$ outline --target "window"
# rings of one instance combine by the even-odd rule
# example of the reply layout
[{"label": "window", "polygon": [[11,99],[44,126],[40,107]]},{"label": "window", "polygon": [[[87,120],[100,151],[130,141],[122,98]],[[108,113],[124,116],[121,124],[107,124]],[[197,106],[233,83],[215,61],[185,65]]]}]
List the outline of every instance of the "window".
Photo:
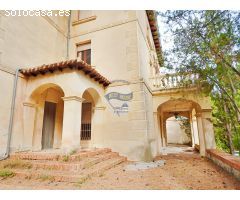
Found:
[{"label": "window", "polygon": [[87,49],[87,50],[78,51],[77,53],[77,57],[81,58],[81,60],[89,64],[91,64],[91,49]]},{"label": "window", "polygon": [[83,61],[89,64],[90,66],[91,64],[91,45],[90,41],[86,41],[84,42],[78,43],[77,46],[77,58],[79,58]]}]

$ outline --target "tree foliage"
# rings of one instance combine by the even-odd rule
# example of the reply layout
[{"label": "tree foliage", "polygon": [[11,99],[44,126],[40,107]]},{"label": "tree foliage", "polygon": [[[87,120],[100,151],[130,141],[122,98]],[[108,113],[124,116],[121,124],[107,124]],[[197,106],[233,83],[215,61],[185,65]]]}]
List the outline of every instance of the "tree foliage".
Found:
[{"label": "tree foliage", "polygon": [[240,150],[240,61],[240,13],[232,11],[210,11],[167,11],[158,13],[166,24],[169,32],[173,38],[174,42],[173,47],[164,51],[164,62],[166,68],[179,72],[185,72],[198,73],[200,77],[199,81],[205,83],[205,88],[201,91],[211,96],[213,107],[213,119],[215,130],[217,146],[222,149],[231,153],[235,150]]}]

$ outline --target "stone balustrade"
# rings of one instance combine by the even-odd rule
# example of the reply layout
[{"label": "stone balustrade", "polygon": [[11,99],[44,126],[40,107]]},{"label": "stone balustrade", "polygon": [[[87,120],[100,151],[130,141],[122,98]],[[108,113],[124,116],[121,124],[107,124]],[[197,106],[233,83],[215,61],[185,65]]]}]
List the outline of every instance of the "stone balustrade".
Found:
[{"label": "stone balustrade", "polygon": [[186,73],[184,74],[175,73],[171,74],[166,74],[162,75],[162,74],[154,76],[155,77],[150,78],[150,80],[151,84],[154,89],[158,89],[160,90],[177,88],[190,87],[196,86],[199,76],[198,74],[194,74]]}]

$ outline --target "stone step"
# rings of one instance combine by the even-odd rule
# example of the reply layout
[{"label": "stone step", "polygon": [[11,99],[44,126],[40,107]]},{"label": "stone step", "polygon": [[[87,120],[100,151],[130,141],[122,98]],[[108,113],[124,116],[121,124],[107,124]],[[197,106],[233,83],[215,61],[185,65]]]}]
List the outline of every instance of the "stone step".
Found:
[{"label": "stone step", "polygon": [[81,182],[91,177],[92,176],[99,175],[109,169],[110,169],[123,162],[126,161],[126,157],[119,157],[118,155],[118,157],[106,160],[92,166],[88,168],[83,169],[76,173],[75,172],[56,170],[36,170],[14,170],[15,174],[19,177],[32,179],[33,178],[38,179],[55,181],[62,182]]},{"label": "stone step", "polygon": [[94,156],[103,154],[111,152],[111,149],[107,148],[103,148],[105,149],[100,149],[93,151],[79,152],[73,155],[71,155],[69,159],[72,161],[79,161],[85,158],[92,157]]},{"label": "stone step", "polygon": [[10,155],[10,158],[13,159],[32,160],[54,160],[56,161],[65,159],[66,157],[67,156],[69,160],[75,161],[80,160],[84,158],[93,156],[109,152],[111,151],[111,149],[105,148],[103,149],[99,149],[87,151],[80,151],[73,155],[66,155],[57,153],[41,152],[18,152]]},{"label": "stone step", "polygon": [[33,152],[35,153],[17,153],[10,155],[10,159],[14,159],[29,160],[56,160],[56,161],[60,159],[61,157],[61,155],[57,154],[43,154],[37,153]]},{"label": "stone step", "polygon": [[57,170],[74,171],[78,171],[82,169],[88,168],[103,161],[110,159],[115,158],[120,155],[117,154],[119,153],[110,152],[109,153],[105,153],[100,155],[92,156],[94,157],[89,157],[80,161],[70,161],[66,162],[62,161],[47,161],[37,160],[31,161],[32,166],[34,166],[31,168],[38,170],[38,169]]}]

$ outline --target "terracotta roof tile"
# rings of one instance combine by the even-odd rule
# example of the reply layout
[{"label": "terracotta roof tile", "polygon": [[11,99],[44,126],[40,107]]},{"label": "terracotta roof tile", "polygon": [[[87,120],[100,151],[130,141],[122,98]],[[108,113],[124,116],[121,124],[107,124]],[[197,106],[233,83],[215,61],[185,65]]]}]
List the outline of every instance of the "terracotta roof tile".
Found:
[{"label": "terracotta roof tile", "polygon": [[157,19],[157,15],[155,11],[151,10],[148,10],[146,11],[150,27],[154,42],[155,47],[157,54],[159,63],[160,65],[164,64],[161,62],[163,62],[162,53],[160,42],[160,35],[158,27]]},{"label": "terracotta roof tile", "polygon": [[72,60],[63,61],[56,63],[44,65],[38,67],[26,68],[20,70],[21,73],[26,76],[36,76],[40,74],[44,75],[45,74],[51,72],[49,73],[53,73],[56,71],[62,71],[66,68],[72,69],[79,70],[83,71],[87,76],[88,74],[90,78],[93,79],[101,84],[105,87],[112,83],[103,76],[96,70],[90,65],[81,60],[74,59]]}]

